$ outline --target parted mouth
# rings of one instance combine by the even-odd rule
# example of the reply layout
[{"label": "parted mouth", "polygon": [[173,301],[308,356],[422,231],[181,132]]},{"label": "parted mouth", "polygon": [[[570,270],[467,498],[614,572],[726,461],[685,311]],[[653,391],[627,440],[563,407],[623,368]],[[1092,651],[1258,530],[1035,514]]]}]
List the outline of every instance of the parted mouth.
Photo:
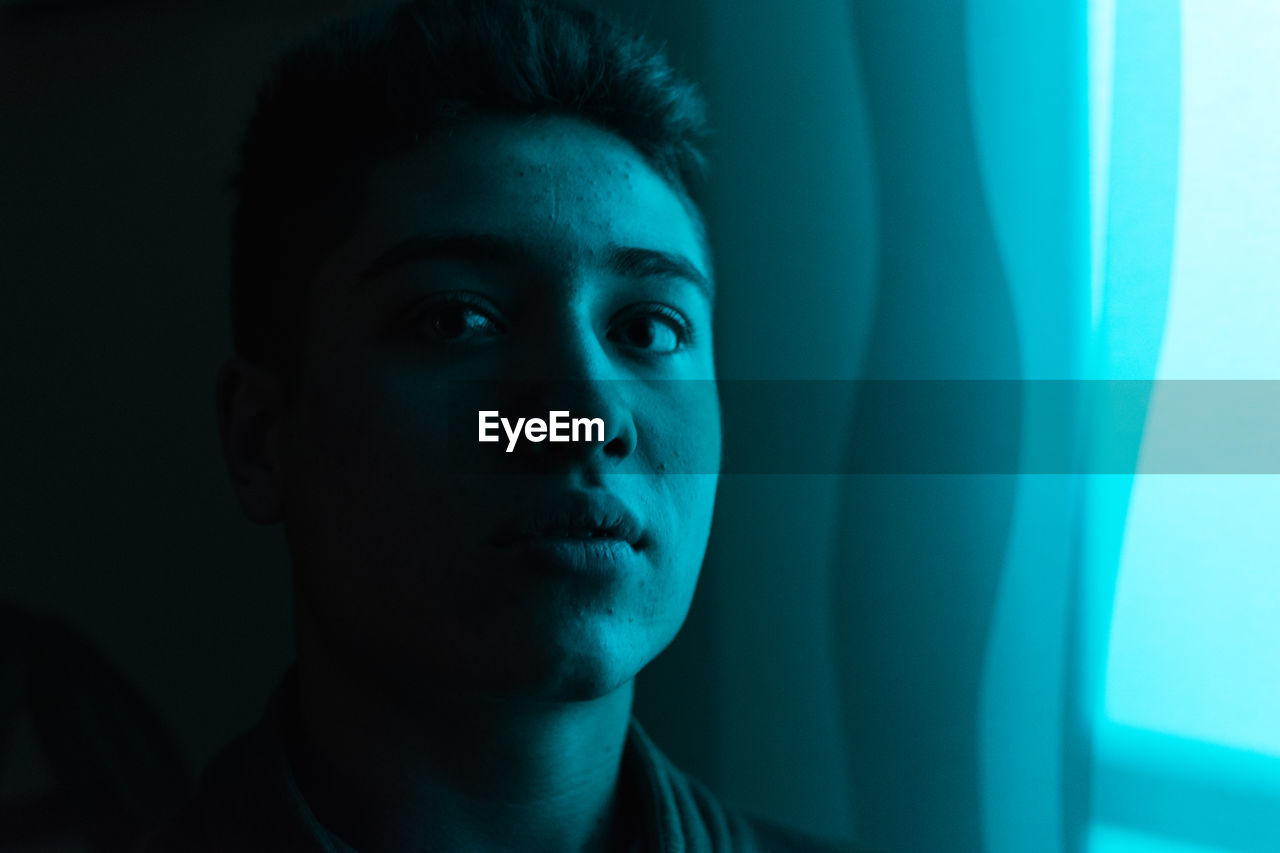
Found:
[{"label": "parted mouth", "polygon": [[542,499],[510,519],[502,526],[494,542],[500,546],[507,546],[529,541],[561,539],[608,542],[624,542],[637,549],[644,546],[644,529],[637,516],[621,500],[607,493],[572,492]]}]

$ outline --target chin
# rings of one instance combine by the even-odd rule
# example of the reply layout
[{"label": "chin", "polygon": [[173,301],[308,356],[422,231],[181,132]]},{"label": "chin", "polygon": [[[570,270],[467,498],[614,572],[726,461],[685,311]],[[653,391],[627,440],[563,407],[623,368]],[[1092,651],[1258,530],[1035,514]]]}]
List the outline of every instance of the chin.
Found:
[{"label": "chin", "polygon": [[504,638],[507,642],[484,650],[482,656],[458,675],[480,689],[517,700],[521,698],[543,702],[587,702],[603,698],[630,684],[638,673],[661,649],[647,637],[633,636],[614,624],[562,625],[559,630],[538,637],[536,633],[524,632]]},{"label": "chin", "polygon": [[535,694],[541,701],[568,703],[573,702],[590,702],[610,696],[620,689],[629,686],[634,679],[634,673],[625,676],[615,673],[597,672],[576,672],[553,680]]},{"label": "chin", "polygon": [[561,702],[586,702],[603,698],[630,684],[650,658],[638,655],[630,648],[621,650],[611,643],[579,643],[568,646],[562,643],[551,643],[544,647],[544,654],[526,659],[515,684],[508,685],[514,691],[542,701]]}]

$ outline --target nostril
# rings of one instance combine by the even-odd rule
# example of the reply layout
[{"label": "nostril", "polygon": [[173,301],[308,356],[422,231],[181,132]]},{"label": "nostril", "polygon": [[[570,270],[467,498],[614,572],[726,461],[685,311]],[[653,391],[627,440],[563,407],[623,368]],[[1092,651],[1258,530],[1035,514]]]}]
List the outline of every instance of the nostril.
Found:
[{"label": "nostril", "polygon": [[603,450],[605,455],[620,458],[627,456],[633,448],[633,442],[629,442],[625,434],[619,434],[605,442]]}]

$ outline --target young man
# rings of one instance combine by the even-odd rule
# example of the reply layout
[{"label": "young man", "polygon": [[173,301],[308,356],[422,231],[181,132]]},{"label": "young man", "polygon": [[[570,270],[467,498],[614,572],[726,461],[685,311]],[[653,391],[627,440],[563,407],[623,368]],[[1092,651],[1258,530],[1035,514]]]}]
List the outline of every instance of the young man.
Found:
[{"label": "young man", "polygon": [[218,408],[226,462],[245,514],[258,524],[283,523],[293,563],[297,661],[260,725],[213,760],[189,813],[156,841],[157,849],[335,851],[673,851],[822,849],[813,843],[733,813],[666,760],[631,717],[633,679],[673,638],[686,616],[707,543],[721,442],[712,349],[713,278],[703,219],[689,192],[699,172],[703,105],[654,48],[588,12],[540,0],[429,0],[330,28],[286,57],[263,94],[244,143],[233,232],[232,304],[236,354],[218,377]]}]

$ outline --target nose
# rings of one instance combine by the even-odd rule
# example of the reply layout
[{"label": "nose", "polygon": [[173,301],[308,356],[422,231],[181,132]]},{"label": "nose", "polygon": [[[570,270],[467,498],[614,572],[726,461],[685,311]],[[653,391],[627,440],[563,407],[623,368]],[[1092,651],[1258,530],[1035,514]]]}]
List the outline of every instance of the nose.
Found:
[{"label": "nose", "polygon": [[633,407],[633,383],[614,356],[604,330],[598,329],[584,309],[567,304],[553,316],[538,324],[520,349],[513,394],[523,416],[550,419],[550,412],[565,412],[570,422],[583,422],[584,430],[569,429],[569,441],[554,441],[552,434],[542,441],[522,441],[515,452],[523,452],[526,460],[543,469],[579,465],[603,470],[613,466],[635,452],[638,436]]}]

